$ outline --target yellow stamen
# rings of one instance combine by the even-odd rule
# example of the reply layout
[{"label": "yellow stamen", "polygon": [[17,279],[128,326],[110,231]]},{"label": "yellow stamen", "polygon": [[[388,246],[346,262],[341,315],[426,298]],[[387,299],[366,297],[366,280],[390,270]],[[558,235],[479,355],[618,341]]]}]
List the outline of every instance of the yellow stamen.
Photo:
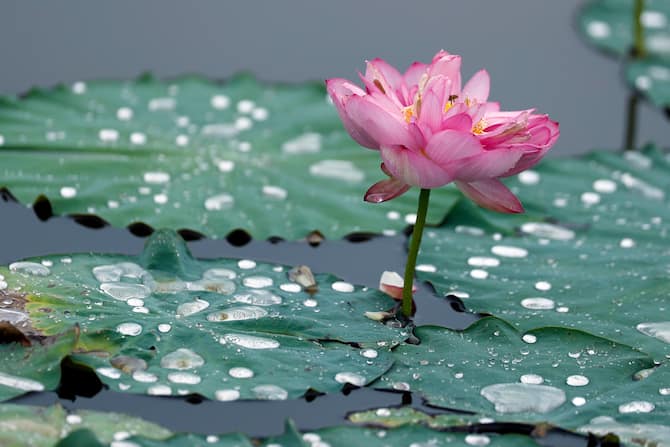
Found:
[{"label": "yellow stamen", "polygon": [[404,116],[405,121],[409,124],[411,122],[411,118],[412,118],[414,114],[413,105],[405,107],[404,107],[402,111]]},{"label": "yellow stamen", "polygon": [[450,95],[446,104],[445,105],[444,111],[445,113],[451,109],[455,104],[456,99],[458,99],[458,95]]},{"label": "yellow stamen", "polygon": [[486,122],[483,120],[485,119],[481,119],[473,126],[472,131],[473,133],[478,135],[483,134],[486,127]]}]

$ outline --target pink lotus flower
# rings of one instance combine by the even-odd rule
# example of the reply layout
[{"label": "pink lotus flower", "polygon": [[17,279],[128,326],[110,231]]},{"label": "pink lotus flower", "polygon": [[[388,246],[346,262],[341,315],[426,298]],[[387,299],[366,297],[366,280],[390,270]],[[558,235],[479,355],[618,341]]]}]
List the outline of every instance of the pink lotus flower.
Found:
[{"label": "pink lotus flower", "polygon": [[412,186],[428,189],[454,182],[465,195],[483,207],[506,213],[523,213],[523,208],[517,197],[498,179],[516,174],[535,165],[553,145],[559,136],[559,126],[546,115],[535,114],[533,109],[507,112],[500,111],[498,103],[488,101],[490,78],[485,70],[478,71],[461,89],[460,57],[440,50],[429,65],[416,62],[403,74],[381,59],[368,62],[365,74],[361,76],[365,90],[345,79],[330,79],[326,81],[328,91],[349,134],[362,146],[379,151],[383,161],[381,168],[389,178],[373,185],[366,193],[365,200],[371,202],[383,202],[401,195]]}]

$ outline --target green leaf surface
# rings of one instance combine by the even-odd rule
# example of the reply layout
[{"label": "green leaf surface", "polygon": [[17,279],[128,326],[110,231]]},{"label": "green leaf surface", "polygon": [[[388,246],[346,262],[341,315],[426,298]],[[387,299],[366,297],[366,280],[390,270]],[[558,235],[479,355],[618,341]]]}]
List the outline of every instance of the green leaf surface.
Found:
[{"label": "green leaf surface", "polygon": [[626,67],[626,78],[629,84],[640,92],[654,105],[661,108],[670,108],[670,62],[658,59],[645,59],[629,62]]},{"label": "green leaf surface", "polygon": [[[489,317],[478,321],[462,332],[431,326],[418,327],[415,334],[422,340],[419,346],[404,344],[394,350],[396,361],[391,371],[383,376],[374,386],[387,388],[412,390],[424,396],[433,405],[472,411],[504,421],[549,422],[573,429],[588,422],[593,416],[592,408],[596,405],[598,414],[613,414],[605,403],[620,405],[633,397],[626,392],[631,389],[636,372],[654,367],[654,362],[650,357],[629,347],[579,331],[553,327],[540,328],[524,333],[518,331],[500,319]],[[667,411],[663,410],[646,415],[649,420],[667,421]],[[665,406],[669,400],[657,393],[652,403]]]},{"label": "green leaf surface", "polygon": [[660,361],[670,354],[670,318],[667,313],[670,288],[668,254],[670,215],[666,194],[670,187],[670,164],[665,155],[651,148],[641,153],[616,154],[599,152],[580,158],[546,160],[534,171],[526,172],[508,183],[518,194],[524,205],[546,218],[520,224],[518,217],[494,216],[496,226],[484,225],[493,213],[475,209],[448,217],[446,225],[427,232],[419,259],[419,279],[430,281],[441,295],[451,293],[461,297],[469,310],[500,316],[522,331],[542,326],[556,326],[578,329],[641,349]]},{"label": "green leaf surface", "polygon": [[1,404],[0,409],[0,446],[11,446],[50,447],[62,439],[60,446],[69,446],[71,442],[78,442],[82,445],[88,445],[84,442],[96,439],[104,445],[109,445],[112,441],[137,434],[141,434],[152,439],[165,439],[172,433],[158,425],[139,419],[117,413],[105,413],[90,411],[78,411],[69,413],[58,405],[44,408],[9,404]]},{"label": "green leaf surface", "polygon": [[[289,239],[300,239],[315,229],[334,239],[353,232],[395,232],[403,229],[416,209],[417,190],[386,204],[370,204],[362,201],[367,187],[386,177],[379,169],[381,160],[377,152],[360,147],[346,133],[333,106],[326,99],[325,87],[321,82],[297,85],[263,84],[249,76],[237,76],[223,85],[192,76],[166,82],[147,77],[128,82],[102,81],[44,90],[34,90],[22,98],[0,98],[0,186],[7,186],[21,202],[30,203],[42,194],[47,195],[56,214],[95,213],[117,227],[141,221],[154,227],[197,230],[212,238],[221,238],[240,227],[261,240],[274,235]],[[453,187],[436,190],[429,222],[438,223],[460,196]]]},{"label": "green leaf surface", "polygon": [[462,447],[482,446],[497,447],[538,447],[539,445],[530,437],[519,435],[474,434],[436,431],[423,426],[415,425],[385,430],[357,427],[340,427],[321,430],[317,433],[320,440],[333,447],[346,447],[356,445],[375,447],[399,446]]},{"label": "green leaf surface", "polygon": [[[42,334],[58,333],[78,323],[82,333],[72,360],[95,368],[102,380],[114,390],[161,395],[197,393],[218,400],[297,398],[311,388],[323,392],[337,391],[346,383],[362,386],[374,380],[392,365],[389,349],[405,339],[408,333],[367,319],[364,311],[377,311],[392,307],[393,301],[379,291],[365,289],[340,281],[330,275],[316,275],[317,290],[309,293],[287,277],[290,267],[226,259],[203,261],[193,259],[181,238],[171,231],[158,231],[148,240],[143,254],[138,257],[93,254],[47,257],[14,263],[0,271],[4,275],[8,291],[21,294],[22,299],[9,302],[2,311],[15,313]],[[0,371],[11,373],[14,367],[3,358]]]},{"label": "green leaf surface", "polygon": [[[62,333],[46,338],[24,338],[24,343],[14,342],[0,345],[0,402],[28,392],[56,388],[60,380],[60,365],[63,358],[72,352],[77,342],[80,331],[76,328],[70,328]],[[9,312],[0,306],[0,320],[16,317],[19,313]],[[10,299],[0,289],[0,296],[5,301]],[[24,320],[21,324],[27,324]]]},{"label": "green leaf surface", "polygon": [[[608,53],[619,56],[628,56],[633,46],[634,14],[634,0],[590,0],[582,7],[578,19],[579,30],[588,43]],[[645,8],[641,17],[646,50],[649,55],[670,59],[670,4],[664,0],[645,0]]]}]

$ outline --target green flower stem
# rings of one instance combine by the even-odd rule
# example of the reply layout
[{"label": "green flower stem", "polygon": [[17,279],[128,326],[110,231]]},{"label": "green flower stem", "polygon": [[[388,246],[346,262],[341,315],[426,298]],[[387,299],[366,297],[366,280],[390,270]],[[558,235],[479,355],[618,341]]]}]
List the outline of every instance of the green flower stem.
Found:
[{"label": "green flower stem", "polygon": [[410,317],[412,310],[412,289],[417,258],[421,242],[423,231],[425,225],[430,193],[430,189],[421,189],[418,206],[416,222],[414,226],[405,269],[403,290],[402,307],[402,312],[405,317]]},{"label": "green flower stem", "polygon": [[[635,59],[639,59],[646,56],[646,48],[644,38],[644,31],[641,20],[641,17],[644,10],[644,0],[635,0],[633,16],[633,49],[631,57]],[[638,98],[636,91],[631,93],[628,100],[627,121],[624,146],[624,150],[635,150],[635,140],[637,124]]]}]

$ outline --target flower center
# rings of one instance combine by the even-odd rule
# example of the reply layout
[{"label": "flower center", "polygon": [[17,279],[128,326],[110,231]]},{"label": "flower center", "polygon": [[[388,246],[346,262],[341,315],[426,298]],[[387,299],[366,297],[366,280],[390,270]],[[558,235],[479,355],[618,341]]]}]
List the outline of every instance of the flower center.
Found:
[{"label": "flower center", "polygon": [[486,127],[486,121],[482,118],[473,126],[472,131],[473,133],[478,135],[483,134]]}]

